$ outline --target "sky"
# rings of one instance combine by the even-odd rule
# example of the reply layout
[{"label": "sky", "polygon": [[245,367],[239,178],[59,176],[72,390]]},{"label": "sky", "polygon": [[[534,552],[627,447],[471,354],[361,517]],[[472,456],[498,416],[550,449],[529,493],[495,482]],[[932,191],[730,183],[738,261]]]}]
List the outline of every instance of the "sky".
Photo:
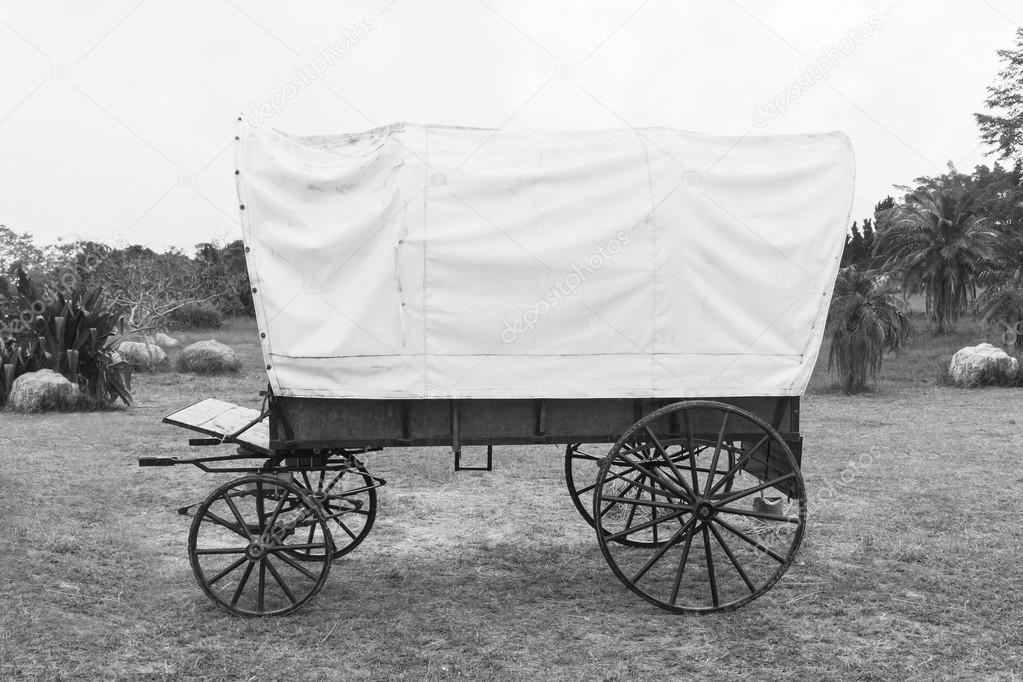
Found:
[{"label": "sky", "polygon": [[301,135],[360,131],[399,121],[497,128],[583,129],[661,126],[709,134],[748,135],[844,131],[851,137],[858,165],[854,218],[871,217],[875,203],[918,176],[942,173],[950,160],[962,170],[996,160],[981,143],[974,119],[1000,67],[995,50],[1011,48],[1023,15],[1019,0],[617,0],[381,0],[290,3],[235,0],[101,0],[92,3],[0,0],[0,223],[41,243],[75,239],[144,244],[158,250],[241,238],[231,148],[237,118]]}]

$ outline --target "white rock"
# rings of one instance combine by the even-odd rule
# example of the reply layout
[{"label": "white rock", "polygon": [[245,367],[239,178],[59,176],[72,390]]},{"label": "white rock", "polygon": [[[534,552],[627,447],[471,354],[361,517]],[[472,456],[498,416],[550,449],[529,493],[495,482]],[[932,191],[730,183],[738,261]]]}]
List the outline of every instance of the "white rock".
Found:
[{"label": "white rock", "polygon": [[154,343],[150,343],[133,341],[124,341],[118,345],[117,350],[125,361],[136,367],[151,368],[167,361],[167,356],[164,350],[159,346]]},{"label": "white rock", "polygon": [[1018,370],[1018,361],[1000,349],[988,343],[983,343],[976,346],[962,348],[953,355],[949,367],[949,373],[952,379],[956,384],[969,386],[987,384],[995,384],[1001,381],[1010,381],[1015,377]]},{"label": "white rock", "polygon": [[178,340],[164,333],[160,332],[153,337],[154,342],[161,347],[165,349],[172,348],[176,348],[181,344]]},{"label": "white rock", "polygon": [[183,349],[178,357],[181,370],[202,373],[215,373],[231,371],[238,371],[240,364],[233,349],[226,345],[213,340],[206,340],[193,343]]},{"label": "white rock", "polygon": [[37,411],[52,409],[70,409],[75,406],[79,393],[79,387],[60,374],[47,369],[23,374],[14,380],[8,403],[14,410]]}]

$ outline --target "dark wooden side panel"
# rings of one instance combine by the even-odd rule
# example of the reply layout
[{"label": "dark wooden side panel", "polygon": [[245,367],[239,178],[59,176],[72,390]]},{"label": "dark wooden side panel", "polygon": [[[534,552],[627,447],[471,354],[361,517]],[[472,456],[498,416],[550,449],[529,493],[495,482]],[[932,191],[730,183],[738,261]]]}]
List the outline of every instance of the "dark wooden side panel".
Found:
[{"label": "dark wooden side panel", "polygon": [[[384,400],[274,397],[272,401],[270,444],[274,450],[324,447],[449,446],[456,442],[462,445],[593,442],[613,442],[636,421],[660,407],[678,401],[670,399],[562,399]],[[798,398],[776,397],[752,397],[719,399],[755,413],[785,434],[798,434]],[[695,432],[716,435],[721,423],[708,412],[706,418],[698,416],[690,428]],[[681,433],[681,426],[664,419],[653,425],[659,433]]]}]

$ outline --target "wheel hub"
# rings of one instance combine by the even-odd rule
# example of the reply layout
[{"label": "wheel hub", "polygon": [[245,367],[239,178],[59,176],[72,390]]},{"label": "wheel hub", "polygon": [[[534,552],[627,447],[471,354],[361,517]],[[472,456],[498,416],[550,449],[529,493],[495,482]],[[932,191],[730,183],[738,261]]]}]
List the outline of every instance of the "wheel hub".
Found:
[{"label": "wheel hub", "polygon": [[713,504],[705,500],[698,503],[695,509],[695,515],[699,518],[705,520],[712,518],[716,514],[716,510]]},{"label": "wheel hub", "polygon": [[250,543],[246,550],[247,557],[251,560],[260,560],[266,552],[266,548],[262,540],[257,539],[250,542]]}]

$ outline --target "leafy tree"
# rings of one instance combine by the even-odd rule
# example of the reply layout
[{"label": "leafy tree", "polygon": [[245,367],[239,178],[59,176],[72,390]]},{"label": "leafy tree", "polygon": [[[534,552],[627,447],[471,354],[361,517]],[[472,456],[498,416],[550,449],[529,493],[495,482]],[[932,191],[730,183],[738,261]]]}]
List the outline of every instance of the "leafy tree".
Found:
[{"label": "leafy tree", "polygon": [[910,331],[908,307],[890,278],[873,270],[862,270],[852,265],[839,271],[827,322],[827,332],[831,340],[828,363],[829,371],[836,370],[846,393],[857,393],[865,389],[868,377],[875,377],[881,366],[884,353],[901,351]]},{"label": "leafy tree", "polygon": [[996,163],[990,168],[984,164],[976,166],[972,174],[961,173],[952,162],[948,162],[946,173],[932,177],[925,176],[914,179],[915,187],[897,186],[909,194],[916,192],[941,192],[953,194],[969,194],[973,199],[977,212],[985,217],[995,226],[1002,229],[1009,229],[1015,226],[1023,226],[1023,187],[1021,187],[1022,164],[1010,170]]},{"label": "leafy tree", "polygon": [[1018,162],[1023,160],[1023,28],[1019,28],[1016,35],[1016,43],[1015,48],[996,52],[1004,66],[998,74],[998,83],[987,88],[988,94],[985,104],[991,114],[975,114],[983,141],[995,148],[1001,158]]},{"label": "leafy tree", "polygon": [[945,333],[977,295],[978,276],[990,268],[1004,243],[1003,234],[978,212],[973,195],[940,191],[928,192],[918,191],[907,196],[905,203],[896,207],[889,217],[889,225],[877,238],[877,254],[884,260],[884,267],[897,275],[907,296],[920,292],[925,294],[927,312],[935,324],[935,334]]},{"label": "leafy tree", "polygon": [[1003,329],[1003,343],[1008,346],[1014,346],[1017,353],[1023,353],[1023,223],[1017,223],[1006,231],[1002,248],[992,265],[979,276],[978,283],[984,288],[977,301],[977,309],[985,322],[999,324]]},{"label": "leafy tree", "polygon": [[[1002,239],[994,256],[977,275],[977,284],[980,291],[977,300],[977,310],[985,321],[1011,329],[1023,322],[1023,162],[1010,169],[1004,168],[996,162],[993,166],[977,165],[971,174],[961,173],[949,162],[947,173],[938,176],[916,178],[917,191],[967,194],[972,198],[978,213],[987,221],[988,227],[1001,233]],[[1019,349],[1023,351],[1023,335],[1016,340]]]},{"label": "leafy tree", "polygon": [[863,236],[860,231],[855,220],[851,226],[850,233],[847,237],[840,265],[845,268],[850,265],[862,265],[865,259],[865,248]]},{"label": "leafy tree", "polygon": [[873,222],[869,217],[863,220],[862,236],[863,234],[863,252],[862,267],[869,268],[873,259],[875,235],[873,227]]},{"label": "leafy tree", "polygon": [[214,296],[213,301],[225,315],[254,315],[254,307],[242,240],[236,240],[223,246],[212,243],[197,243],[195,258],[198,266],[202,294]]},{"label": "leafy tree", "polygon": [[27,233],[18,234],[6,226],[0,223],[0,275],[13,276],[19,265],[26,267],[33,267],[43,262],[43,251],[33,243],[31,236]]},{"label": "leafy tree", "polygon": [[197,262],[176,248],[163,253],[157,253],[142,245],[130,245],[123,248],[109,250],[93,269],[77,271],[78,275],[85,278],[90,284],[103,286],[109,295],[115,308],[123,313],[127,324],[134,329],[148,329],[160,327],[168,314],[190,303],[200,303],[214,298],[215,294],[207,293]]}]

